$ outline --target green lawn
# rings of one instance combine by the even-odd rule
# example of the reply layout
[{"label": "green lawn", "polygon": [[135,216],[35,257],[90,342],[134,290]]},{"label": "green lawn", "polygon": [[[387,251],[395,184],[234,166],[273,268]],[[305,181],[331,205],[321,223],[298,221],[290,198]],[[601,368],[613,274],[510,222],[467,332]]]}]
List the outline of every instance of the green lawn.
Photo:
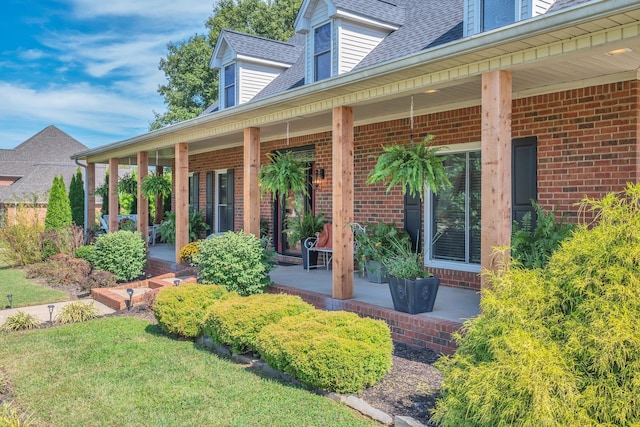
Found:
[{"label": "green lawn", "polygon": [[27,306],[44,304],[68,300],[68,296],[65,292],[48,288],[34,284],[29,280],[25,278],[24,271],[10,268],[0,260],[0,309],[9,308],[8,294],[12,294],[13,298],[13,307],[15,308]]},{"label": "green lawn", "polygon": [[36,424],[67,426],[198,426],[374,426],[378,424],[328,399],[295,387],[264,378],[187,341],[173,340],[162,334],[159,328],[141,319],[122,317],[97,319],[89,322],[46,329],[0,335],[0,374],[4,372],[10,381],[16,398],[15,404],[31,413]]}]

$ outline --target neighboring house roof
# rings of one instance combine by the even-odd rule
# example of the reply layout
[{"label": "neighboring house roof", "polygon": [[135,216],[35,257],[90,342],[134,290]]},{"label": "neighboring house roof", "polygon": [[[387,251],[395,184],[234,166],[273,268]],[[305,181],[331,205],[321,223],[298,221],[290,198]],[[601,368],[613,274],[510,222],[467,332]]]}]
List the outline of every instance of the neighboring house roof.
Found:
[{"label": "neighboring house roof", "polygon": [[[48,198],[48,192],[55,176],[63,175],[67,189],[71,179],[79,166],[69,156],[79,151],[88,149],[87,147],[53,125],[44,129],[13,149],[0,150],[0,176],[18,178],[13,184],[6,186],[0,186],[0,202],[19,201],[29,198],[36,193],[40,202],[46,202]],[[104,173],[96,172],[96,176],[104,177]]]}]

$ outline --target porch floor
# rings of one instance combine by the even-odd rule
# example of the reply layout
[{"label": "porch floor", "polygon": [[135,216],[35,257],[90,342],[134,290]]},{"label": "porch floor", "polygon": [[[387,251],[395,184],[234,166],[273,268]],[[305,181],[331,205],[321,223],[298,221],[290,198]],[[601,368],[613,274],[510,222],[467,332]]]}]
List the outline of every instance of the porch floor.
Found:
[{"label": "porch floor", "polygon": [[[479,314],[480,295],[478,291],[444,286],[440,286],[432,312],[419,314],[415,316],[430,317],[460,323]],[[270,276],[274,283],[281,286],[314,292],[331,298],[332,292],[332,271],[321,268],[309,271],[304,270],[300,264],[291,266],[279,266],[274,270],[270,272]],[[394,309],[387,283],[379,284],[370,282],[354,273],[354,296],[353,300],[388,309]],[[175,262],[175,247],[166,244],[149,245],[149,257],[170,262]]]}]

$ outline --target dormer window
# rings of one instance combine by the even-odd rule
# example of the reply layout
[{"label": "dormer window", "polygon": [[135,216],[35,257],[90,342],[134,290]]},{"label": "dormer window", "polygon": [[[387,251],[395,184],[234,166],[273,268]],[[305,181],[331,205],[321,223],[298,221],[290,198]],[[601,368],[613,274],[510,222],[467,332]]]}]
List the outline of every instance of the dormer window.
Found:
[{"label": "dormer window", "polygon": [[514,0],[482,0],[482,31],[487,31],[513,23],[516,19],[516,6]]},{"label": "dormer window", "polygon": [[319,81],[331,77],[331,23],[326,23],[314,29],[314,81]]},{"label": "dormer window", "polygon": [[224,67],[224,104],[225,108],[235,106],[236,102],[236,70],[235,63],[232,63]]}]

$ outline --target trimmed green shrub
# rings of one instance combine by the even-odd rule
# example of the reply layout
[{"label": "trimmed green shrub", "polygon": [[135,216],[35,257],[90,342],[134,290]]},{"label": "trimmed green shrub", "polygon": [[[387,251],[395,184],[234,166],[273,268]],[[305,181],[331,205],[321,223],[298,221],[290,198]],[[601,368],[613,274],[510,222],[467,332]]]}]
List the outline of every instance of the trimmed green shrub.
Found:
[{"label": "trimmed green shrub", "polygon": [[80,227],[84,227],[84,209],[85,199],[84,186],[81,171],[79,167],[71,180],[69,190],[69,199],[72,219],[72,223]]},{"label": "trimmed green shrub", "polygon": [[241,353],[255,350],[255,337],[264,326],[277,322],[283,318],[314,310],[313,306],[309,305],[297,296],[278,294],[261,294],[222,301],[209,308],[205,316],[203,324],[203,332],[217,342],[231,346],[234,352]]},{"label": "trimmed green shrub", "polygon": [[442,360],[439,365],[445,377],[433,421],[445,426],[476,425],[640,425],[640,411],[637,398],[640,393],[640,233],[640,184],[629,185],[624,195],[609,194],[599,201],[585,200],[583,208],[596,212],[598,223],[591,228],[579,226],[551,257],[546,268],[530,271],[516,267],[487,276],[491,289],[483,292],[481,315],[466,323],[464,337],[458,337],[459,347],[454,357]]},{"label": "trimmed green shrub", "polygon": [[62,176],[55,176],[50,191],[45,220],[45,230],[54,229],[59,229],[72,224],[71,209],[65,186],[64,181]]},{"label": "trimmed green shrub", "polygon": [[11,331],[24,330],[35,329],[40,327],[40,323],[39,319],[35,316],[21,311],[19,311],[14,314],[7,317],[5,321],[0,327],[0,331],[8,332]]},{"label": "trimmed green shrub", "polygon": [[315,310],[297,316],[287,317],[276,323],[264,327],[257,336],[255,345],[262,358],[272,367],[293,376],[306,384],[323,390],[349,393],[359,391],[374,384],[384,376],[391,368],[393,347],[389,327],[382,321],[359,317],[355,314],[340,311],[334,312]]},{"label": "trimmed green shrub", "polygon": [[87,245],[79,247],[78,247],[75,252],[75,257],[78,258],[83,259],[89,262],[89,263],[93,263],[93,259],[95,258],[96,252],[96,247],[93,245]]},{"label": "trimmed green shrub", "polygon": [[98,310],[93,303],[87,304],[81,301],[76,301],[65,305],[61,308],[59,313],[55,319],[55,323],[64,324],[81,322],[97,318],[100,314]]},{"label": "trimmed green shrub", "polygon": [[202,323],[207,309],[219,301],[238,296],[237,294],[229,292],[223,287],[215,285],[189,284],[184,284],[179,286],[165,287],[158,292],[153,308],[154,314],[159,324],[166,333],[191,338],[195,338],[202,335]]},{"label": "trimmed green shrub", "polygon": [[211,237],[200,242],[198,248],[200,252],[192,255],[192,263],[199,271],[198,282],[206,284],[217,284],[223,286],[230,291],[234,291],[243,296],[260,293],[271,283],[268,273],[273,266],[266,261],[265,250],[259,239],[252,235],[248,235],[243,232],[228,232],[222,235]]},{"label": "trimmed green shrub", "polygon": [[146,248],[145,243],[140,233],[122,230],[112,233],[108,233],[98,236],[95,243],[95,257],[93,261],[95,268],[111,272],[115,275],[118,281],[130,281],[141,275],[146,261]]}]

